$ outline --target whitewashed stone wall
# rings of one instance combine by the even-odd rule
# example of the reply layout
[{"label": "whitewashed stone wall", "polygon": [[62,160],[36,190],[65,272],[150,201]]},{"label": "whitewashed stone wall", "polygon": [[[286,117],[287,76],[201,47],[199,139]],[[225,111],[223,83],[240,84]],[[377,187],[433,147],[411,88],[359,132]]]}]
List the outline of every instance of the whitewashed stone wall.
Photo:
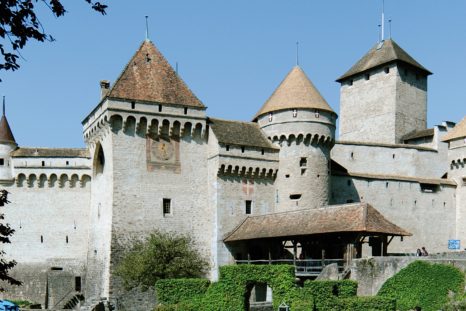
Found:
[{"label": "whitewashed stone wall", "polygon": [[[398,238],[394,238],[389,247],[389,253],[413,253],[424,245],[430,253],[448,251],[448,239],[456,239],[456,185],[450,182],[440,183],[435,192],[422,191],[421,183],[415,180],[388,180],[383,177],[379,178],[368,178],[352,176],[332,176],[332,184],[331,203],[335,204],[351,202],[366,202],[370,204],[386,217],[386,218],[414,235],[410,237],[405,237],[403,241]],[[366,247],[362,255],[370,255]]]},{"label": "whitewashed stone wall", "polygon": [[340,93],[340,140],[383,143],[395,144],[400,142],[401,137],[414,130],[421,130],[426,128],[427,103],[427,77],[417,74],[413,69],[399,65],[392,64],[382,67],[373,69],[368,72],[349,78],[342,82]]}]

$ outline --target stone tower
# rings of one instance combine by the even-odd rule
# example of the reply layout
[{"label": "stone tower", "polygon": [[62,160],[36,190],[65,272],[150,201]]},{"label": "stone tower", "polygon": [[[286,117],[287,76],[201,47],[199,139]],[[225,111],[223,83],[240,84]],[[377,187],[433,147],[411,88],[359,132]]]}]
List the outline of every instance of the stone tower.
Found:
[{"label": "stone tower", "polygon": [[318,208],[328,204],[330,180],[330,151],[334,143],[335,126],[337,115],[327,103],[300,67],[296,66],[288,74],[271,96],[265,103],[256,115],[254,119],[272,142],[280,145],[279,160],[279,168],[276,180],[276,201],[277,211],[283,211],[304,208]]},{"label": "stone tower", "polygon": [[396,144],[402,142],[402,137],[410,133],[426,129],[427,107],[427,78],[431,73],[402,49],[393,40],[389,39],[378,43],[348,71],[336,81],[341,83],[340,98],[340,118],[339,139],[343,141],[354,141]]},{"label": "stone tower", "polygon": [[86,297],[101,293],[112,301],[115,296],[120,297],[117,304],[130,306],[135,300],[146,301],[148,305],[140,305],[140,309],[149,309],[154,300],[154,293],[141,293],[142,298],[133,293],[125,293],[114,272],[123,248],[131,238],[147,236],[155,230],[167,232],[189,233],[198,245],[201,253],[210,258],[213,230],[210,219],[213,212],[209,210],[207,185],[206,124],[205,107],[191,91],[151,41],[146,40],[140,46],[112,87],[105,81],[101,82],[103,97],[98,105],[84,121],[84,134],[93,158],[94,176],[91,197],[91,223],[88,276],[89,292]]},{"label": "stone tower", "polygon": [[465,248],[464,244],[466,240],[466,116],[462,121],[455,126],[451,131],[444,136],[442,140],[449,143],[448,157],[448,161],[450,165],[450,168],[448,172],[448,178],[454,180],[457,185],[456,197],[457,215],[456,230],[457,234],[456,238],[462,241],[461,249]]},{"label": "stone tower", "polygon": [[0,120],[0,181],[13,181],[13,176],[11,159],[10,154],[17,148],[17,144],[10,128],[9,124],[5,115],[5,103],[3,103],[3,112],[2,116]]}]

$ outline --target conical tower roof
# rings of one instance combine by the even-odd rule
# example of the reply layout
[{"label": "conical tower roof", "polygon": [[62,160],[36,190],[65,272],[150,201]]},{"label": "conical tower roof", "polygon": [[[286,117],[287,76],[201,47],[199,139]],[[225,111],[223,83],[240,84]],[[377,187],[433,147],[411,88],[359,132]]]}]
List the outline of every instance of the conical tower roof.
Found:
[{"label": "conical tower roof", "polygon": [[335,81],[340,82],[349,77],[363,72],[373,68],[397,61],[405,63],[417,68],[427,75],[433,74],[420,64],[397,44],[392,38],[378,43],[373,47],[352,67],[344,74]]},{"label": "conical tower roof", "polygon": [[260,115],[275,111],[298,108],[317,109],[323,110],[335,113],[310,80],[299,66],[295,66],[287,75],[284,79],[254,117],[256,120]]},{"label": "conical tower roof", "polygon": [[145,40],[125,68],[106,97],[130,100],[136,100],[149,102],[173,104],[201,108],[205,108],[201,101],[197,98],[173,69],[164,57],[150,40]]},{"label": "conical tower roof", "polygon": [[0,143],[11,143],[16,145],[16,142],[8,122],[6,117],[5,114],[3,114],[0,120]]}]

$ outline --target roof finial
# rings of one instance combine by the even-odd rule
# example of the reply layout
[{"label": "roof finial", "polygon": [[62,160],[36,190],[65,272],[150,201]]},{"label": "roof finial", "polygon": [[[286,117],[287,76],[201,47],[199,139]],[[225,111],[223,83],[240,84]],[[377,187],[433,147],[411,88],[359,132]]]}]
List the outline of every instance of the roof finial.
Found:
[{"label": "roof finial", "polygon": [[381,36],[380,40],[381,42],[384,41],[384,21],[385,23],[384,14],[384,1],[386,0],[382,0],[382,8],[381,25]]},{"label": "roof finial", "polygon": [[299,66],[299,41],[297,41],[296,44],[296,66]]},{"label": "roof finial", "polygon": [[5,116],[5,96],[3,96],[3,116]]},{"label": "roof finial", "polygon": [[149,32],[148,21],[148,17],[150,17],[146,15],[145,18],[146,22],[146,26],[145,39],[146,41],[150,41],[149,36]]},{"label": "roof finial", "polygon": [[392,19],[390,19],[388,20],[389,24],[389,37],[391,40],[392,36],[392,27],[391,29],[392,23],[391,25]]}]

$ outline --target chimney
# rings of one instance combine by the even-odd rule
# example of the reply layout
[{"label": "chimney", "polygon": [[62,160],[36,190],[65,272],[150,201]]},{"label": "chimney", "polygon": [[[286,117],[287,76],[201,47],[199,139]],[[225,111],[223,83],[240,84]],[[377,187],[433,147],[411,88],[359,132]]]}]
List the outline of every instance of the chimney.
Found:
[{"label": "chimney", "polygon": [[110,81],[106,80],[102,80],[100,81],[101,93],[101,98],[104,98],[106,96],[110,89]]}]

